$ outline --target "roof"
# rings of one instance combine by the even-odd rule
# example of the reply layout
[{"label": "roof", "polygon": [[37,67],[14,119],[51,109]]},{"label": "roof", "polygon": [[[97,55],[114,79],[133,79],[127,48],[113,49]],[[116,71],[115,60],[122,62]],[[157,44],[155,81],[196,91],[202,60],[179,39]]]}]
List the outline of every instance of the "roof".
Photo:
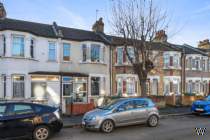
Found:
[{"label": "roof", "polygon": [[183,44],[185,45],[180,45],[180,47],[184,48],[185,54],[198,54],[208,56],[206,52],[204,50],[200,50],[200,49],[194,47],[187,44]]},{"label": "roof", "polygon": [[[166,51],[181,51],[181,49],[176,47],[173,47],[172,44],[168,43],[158,42],[152,42],[151,46],[151,50],[155,50]],[[124,45],[124,39],[121,37],[112,36],[108,36],[108,38],[111,42],[112,45],[116,46],[120,46]]]},{"label": "roof", "polygon": [[[6,30],[10,30],[19,31],[28,32],[35,35],[40,36],[52,38],[58,38],[58,37],[54,31],[53,26],[53,25],[26,21],[13,19],[7,18],[0,20],[0,31]],[[81,41],[93,41],[102,42],[106,44],[108,43],[107,40],[106,40],[99,35],[100,34],[95,32],[71,28],[60,26],[57,27],[62,31],[63,37],[62,37],[63,39]]]}]

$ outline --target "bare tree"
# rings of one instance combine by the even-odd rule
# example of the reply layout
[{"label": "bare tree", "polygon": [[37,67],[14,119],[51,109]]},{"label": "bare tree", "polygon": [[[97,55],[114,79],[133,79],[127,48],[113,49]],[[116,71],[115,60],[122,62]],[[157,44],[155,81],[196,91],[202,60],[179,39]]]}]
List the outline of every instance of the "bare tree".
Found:
[{"label": "bare tree", "polygon": [[[115,34],[119,35],[123,40],[125,52],[128,59],[132,65],[134,73],[137,74],[140,81],[141,92],[141,96],[147,96],[146,89],[146,85],[148,73],[154,68],[153,62],[152,58],[157,58],[152,56],[153,54],[151,48],[152,42],[154,41],[156,32],[161,29],[165,30],[168,26],[167,25],[166,17],[166,12],[164,12],[157,6],[155,4],[152,0],[115,0],[113,4],[113,17],[111,21]],[[133,53],[130,53],[129,48],[132,46]]]}]

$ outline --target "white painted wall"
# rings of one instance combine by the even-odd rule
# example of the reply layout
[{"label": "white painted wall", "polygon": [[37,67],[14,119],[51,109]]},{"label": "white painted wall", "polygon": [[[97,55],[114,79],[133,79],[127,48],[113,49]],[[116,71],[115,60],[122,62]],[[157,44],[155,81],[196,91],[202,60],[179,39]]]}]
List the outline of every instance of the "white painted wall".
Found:
[{"label": "white painted wall", "polygon": [[[93,43],[97,43],[105,47],[105,44],[97,42],[90,42],[92,41],[84,42],[80,42],[65,40],[49,38],[41,37],[33,35],[29,33],[22,32],[16,31],[12,31],[6,30],[8,31],[0,31],[0,35],[3,34],[6,36],[6,54],[4,58],[0,58],[0,74],[7,74],[7,98],[10,99],[12,98],[12,85],[11,74],[20,74],[25,76],[25,98],[31,98],[31,80],[30,75],[27,74],[30,72],[41,71],[56,72],[60,71],[65,72],[70,72],[85,73],[91,75],[98,75],[106,77],[106,84],[105,90],[106,88],[106,94],[110,94],[110,87],[109,64],[109,48],[110,47],[106,46],[105,53],[105,62],[102,64],[82,63],[82,44],[85,43],[89,44]],[[25,39],[25,54],[24,58],[18,58],[12,57],[12,34],[19,35],[23,35]],[[48,103],[54,106],[58,104],[57,98],[60,102],[60,82],[56,83],[49,83],[49,89],[52,94]],[[48,45],[49,41],[56,42],[57,62],[48,62]],[[62,62],[63,43],[71,43],[71,62]],[[30,58],[30,42],[31,38],[35,38],[35,58]],[[53,101],[57,102],[54,105]],[[2,94],[0,91],[0,98]],[[0,87],[1,89],[1,84]]]}]

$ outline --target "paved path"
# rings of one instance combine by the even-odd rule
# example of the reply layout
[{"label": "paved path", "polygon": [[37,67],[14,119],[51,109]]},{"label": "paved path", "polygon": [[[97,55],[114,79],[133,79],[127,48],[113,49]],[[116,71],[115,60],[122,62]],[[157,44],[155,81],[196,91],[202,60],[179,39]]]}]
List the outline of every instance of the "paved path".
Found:
[{"label": "paved path", "polygon": [[[161,121],[158,127],[154,128],[147,127],[146,125],[128,126],[130,127],[117,128],[114,132],[110,134],[106,134],[99,132],[92,132],[86,131],[80,128],[69,128],[63,129],[60,133],[55,135],[51,140],[209,140],[210,138],[210,117],[206,117],[196,116],[191,115],[189,116],[182,116],[170,117],[165,119],[161,119]],[[204,136],[197,136],[195,130],[196,126],[197,127],[207,128],[206,133]]]}]

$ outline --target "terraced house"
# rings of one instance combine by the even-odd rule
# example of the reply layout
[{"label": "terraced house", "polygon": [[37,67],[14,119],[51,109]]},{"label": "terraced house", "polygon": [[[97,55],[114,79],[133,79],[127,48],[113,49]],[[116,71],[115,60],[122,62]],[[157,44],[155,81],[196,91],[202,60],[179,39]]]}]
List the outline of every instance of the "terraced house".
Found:
[{"label": "terraced house", "polygon": [[[44,103],[54,106],[58,106],[62,108],[63,113],[81,113],[90,109],[96,98],[100,96],[118,95],[127,97],[132,96],[141,96],[138,77],[133,72],[132,66],[129,61],[125,53],[123,45],[123,39],[119,37],[104,34],[104,24],[101,17],[93,26],[92,31],[88,31],[59,26],[55,21],[52,25],[6,18],[6,12],[2,3],[0,3],[0,75],[1,79],[0,86],[0,99],[7,100],[27,100]],[[156,35],[152,48],[152,53],[154,57],[154,61],[155,68],[149,73],[147,85],[147,91],[148,95],[160,96],[185,93],[208,94],[210,91],[210,44],[208,40],[202,41],[197,48],[187,45],[178,45],[167,42],[167,36],[165,31],[159,31]],[[129,53],[132,53],[132,46],[130,46]]]},{"label": "terraced house", "polygon": [[109,49],[107,41],[99,34],[103,31],[103,24],[100,29],[93,26],[93,31],[87,31],[76,29],[58,26],[55,22],[51,25],[25,21],[6,18],[6,12],[2,4],[0,4],[0,48],[0,74],[1,78],[0,91],[0,98],[11,100],[30,100],[38,102],[43,102],[53,106],[62,106],[63,112],[68,114],[72,109],[72,105],[80,105],[80,108],[84,108],[96,97],[103,95],[110,95],[110,89]]},{"label": "terraced house", "polygon": [[[210,69],[209,54],[206,52],[209,52],[209,42],[201,42],[198,48],[193,47],[186,44],[180,45],[174,44],[167,42],[167,37],[166,32],[162,30],[157,32],[154,42],[151,48],[152,52],[155,56],[154,63],[155,67],[149,74],[147,84],[147,94],[150,95],[162,96],[165,95],[181,95],[181,93],[198,94],[205,95],[210,92]],[[133,73],[133,68],[128,59],[125,52],[123,45],[123,38],[113,37],[112,48],[112,79],[113,83],[112,94],[119,95],[127,97],[130,96],[137,96],[141,95],[140,90],[138,76]],[[132,46],[130,46],[129,52],[132,57]]]}]

